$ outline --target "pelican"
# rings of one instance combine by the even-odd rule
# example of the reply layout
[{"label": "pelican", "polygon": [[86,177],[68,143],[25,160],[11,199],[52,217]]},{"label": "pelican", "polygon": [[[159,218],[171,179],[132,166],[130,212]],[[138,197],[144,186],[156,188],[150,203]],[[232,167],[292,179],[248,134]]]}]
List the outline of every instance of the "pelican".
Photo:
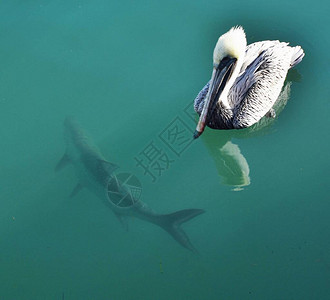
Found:
[{"label": "pelican", "polygon": [[194,109],[200,116],[193,138],[198,138],[203,132],[206,125],[211,128],[216,129],[239,129],[249,127],[256,123],[266,115],[271,117],[275,117],[275,112],[273,107],[282,89],[288,70],[298,64],[304,58],[304,51],[300,46],[290,47],[288,43],[277,41],[262,41],[247,45],[244,29],[240,25],[232,28],[226,33],[219,37],[213,53],[213,70],[211,79],[198,94],[194,102]]}]

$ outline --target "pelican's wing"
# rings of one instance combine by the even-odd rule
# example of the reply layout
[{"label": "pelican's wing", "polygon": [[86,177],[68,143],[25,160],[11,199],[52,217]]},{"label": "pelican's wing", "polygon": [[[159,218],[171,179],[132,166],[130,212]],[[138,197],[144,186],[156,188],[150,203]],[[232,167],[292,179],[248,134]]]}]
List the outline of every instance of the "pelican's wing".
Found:
[{"label": "pelican's wing", "polygon": [[292,61],[296,53],[296,47],[291,47],[286,43],[282,43],[278,41],[265,41],[252,44],[247,48],[245,61],[242,67],[240,76],[238,77],[229,94],[230,98],[229,100],[233,108],[234,113],[233,124],[235,128],[243,128],[251,126],[260,120],[273,106],[281,91],[287,72],[292,65]]},{"label": "pelican's wing", "polygon": [[277,40],[275,41],[271,41],[267,40],[267,41],[256,42],[248,45],[246,48],[245,54],[245,58],[241,68],[240,75],[246,70],[248,66],[249,66],[258,58],[261,53],[265,51],[269,48],[279,44],[281,43]]},{"label": "pelican's wing", "polygon": [[292,52],[291,58],[290,67],[291,68],[300,63],[305,54],[304,53],[303,49],[299,46],[291,47],[287,45],[290,43],[286,43],[278,41],[279,40],[272,41],[266,40],[268,41],[263,41],[254,43],[247,46],[245,55],[245,59],[243,63],[240,72],[240,76],[252,62],[257,59],[258,56],[263,52],[270,48],[275,47],[286,48],[290,48]]}]

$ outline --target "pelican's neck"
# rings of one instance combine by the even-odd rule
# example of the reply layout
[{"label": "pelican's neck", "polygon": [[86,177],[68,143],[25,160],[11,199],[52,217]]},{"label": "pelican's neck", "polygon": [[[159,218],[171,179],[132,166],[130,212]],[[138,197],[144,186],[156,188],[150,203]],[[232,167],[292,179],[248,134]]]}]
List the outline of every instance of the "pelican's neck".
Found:
[{"label": "pelican's neck", "polygon": [[236,62],[234,69],[223,90],[219,98],[218,102],[219,104],[221,103],[224,108],[227,109],[232,109],[232,108],[228,100],[228,95],[231,88],[239,75],[242,65],[244,60],[245,54],[241,55],[240,55]]}]

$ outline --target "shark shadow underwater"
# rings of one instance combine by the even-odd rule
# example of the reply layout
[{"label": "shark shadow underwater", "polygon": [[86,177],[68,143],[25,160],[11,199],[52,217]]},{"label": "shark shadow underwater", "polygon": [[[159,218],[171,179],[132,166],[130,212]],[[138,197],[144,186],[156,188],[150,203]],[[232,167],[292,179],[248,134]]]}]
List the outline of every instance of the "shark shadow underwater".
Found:
[{"label": "shark shadow underwater", "polygon": [[[205,212],[203,209],[186,209],[167,214],[158,214],[141,201],[134,196],[131,190],[119,180],[114,171],[118,168],[118,166],[106,160],[99,150],[87,136],[76,121],[72,118],[66,118],[64,122],[64,134],[66,145],[66,151],[62,158],[56,166],[55,171],[58,171],[67,165],[72,164],[78,179],[78,183],[71,194],[71,197],[75,195],[83,188],[87,188],[105,203],[111,209],[121,222],[124,222],[123,217],[129,216],[138,218],[149,222],[159,226],[170,234],[180,245],[193,252],[197,252],[191,243],[187,235],[180,226],[183,223]],[[109,197],[109,187],[117,196],[118,197]]]}]

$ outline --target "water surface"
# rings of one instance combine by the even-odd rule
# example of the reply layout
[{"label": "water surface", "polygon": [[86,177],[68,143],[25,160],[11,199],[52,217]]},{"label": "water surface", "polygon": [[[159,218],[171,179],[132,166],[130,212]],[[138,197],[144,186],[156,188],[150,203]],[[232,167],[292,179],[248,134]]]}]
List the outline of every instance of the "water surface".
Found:
[{"label": "water surface", "polygon": [[[1,244],[0,299],[328,299],[330,291],[329,210],[328,182],[329,176],[329,67],[327,61],[329,46],[329,5],[322,1],[249,1],[165,1],[36,1],[3,1],[0,5],[0,129],[1,143],[0,228]],[[266,39],[279,39],[304,48],[306,55],[295,71],[289,72],[290,96],[287,105],[273,123],[256,133],[247,130],[237,133],[207,130],[200,139],[192,143],[183,140],[174,147],[166,143],[166,130],[195,130],[195,117],[192,113],[192,101],[211,75],[213,48],[218,36],[237,24],[245,27],[248,43]],[[108,160],[119,165],[122,171],[137,174],[143,186],[142,200],[159,212],[170,212],[186,208],[202,208],[207,212],[183,226],[201,256],[196,256],[181,247],[167,234],[153,225],[134,219],[129,220],[129,232],[125,231],[109,209],[86,190],[70,200],[69,195],[76,184],[75,172],[70,168],[54,174],[54,167],[64,152],[63,121],[67,115],[73,115],[88,132]],[[167,155],[171,163],[152,177],[137,163],[147,146],[151,144]]]}]

